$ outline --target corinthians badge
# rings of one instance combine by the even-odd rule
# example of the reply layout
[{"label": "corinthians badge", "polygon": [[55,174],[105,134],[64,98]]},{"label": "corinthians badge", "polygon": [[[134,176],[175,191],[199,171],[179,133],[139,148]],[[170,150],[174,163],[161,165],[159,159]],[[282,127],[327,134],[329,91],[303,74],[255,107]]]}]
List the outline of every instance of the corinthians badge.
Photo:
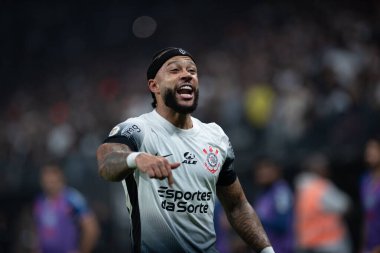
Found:
[{"label": "corinthians badge", "polygon": [[204,163],[205,168],[210,172],[213,174],[219,169],[220,165],[218,158],[218,156],[219,150],[210,146],[209,145],[208,149],[205,148],[202,150],[205,155],[206,153],[206,160]]}]

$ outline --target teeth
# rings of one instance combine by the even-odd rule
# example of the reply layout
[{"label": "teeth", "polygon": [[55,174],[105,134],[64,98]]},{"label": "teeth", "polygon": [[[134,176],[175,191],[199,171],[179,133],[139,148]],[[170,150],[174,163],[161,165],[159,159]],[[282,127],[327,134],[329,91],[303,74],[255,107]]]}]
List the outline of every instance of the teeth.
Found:
[{"label": "teeth", "polygon": [[187,85],[181,87],[178,89],[183,90],[192,90],[192,87]]}]

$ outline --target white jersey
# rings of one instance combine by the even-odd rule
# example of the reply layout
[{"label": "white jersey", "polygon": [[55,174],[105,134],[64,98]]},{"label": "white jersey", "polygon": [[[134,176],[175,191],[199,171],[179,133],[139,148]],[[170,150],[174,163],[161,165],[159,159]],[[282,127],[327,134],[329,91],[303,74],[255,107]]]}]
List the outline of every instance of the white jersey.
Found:
[{"label": "white jersey", "polygon": [[114,128],[105,142],[123,143],[127,145],[134,151],[140,151],[164,157],[170,162],[181,162],[180,166],[172,171],[174,180],[174,184],[170,187],[167,180],[151,179],[148,175],[137,170],[123,181],[126,198],[126,203],[132,223],[132,240],[134,252],[216,252],[215,245],[216,238],[214,229],[213,216],[216,197],[216,185],[228,185],[234,182],[237,177],[233,167],[234,154],[228,138],[221,128],[215,123],[206,124],[192,117],[193,128],[184,130],[176,127],[153,110],[138,117],[129,119]]}]

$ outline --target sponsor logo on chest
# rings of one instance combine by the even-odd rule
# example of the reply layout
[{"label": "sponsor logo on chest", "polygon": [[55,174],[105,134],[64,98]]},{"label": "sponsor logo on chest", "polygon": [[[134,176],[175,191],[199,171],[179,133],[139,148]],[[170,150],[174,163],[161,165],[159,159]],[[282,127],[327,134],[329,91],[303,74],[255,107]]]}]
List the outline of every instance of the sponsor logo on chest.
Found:
[{"label": "sponsor logo on chest", "polygon": [[170,212],[177,212],[184,213],[182,212],[193,213],[198,213],[202,214],[204,213],[208,213],[209,206],[207,202],[211,200],[212,192],[204,192],[198,191],[194,192],[177,190],[172,189],[165,186],[160,186],[158,191],[157,189],[158,194],[161,198],[161,208],[162,208]]},{"label": "sponsor logo on chest", "polygon": [[197,160],[195,158],[195,154],[189,152],[185,152],[183,155],[184,159],[182,162],[184,164],[189,164],[193,165],[197,164]]}]

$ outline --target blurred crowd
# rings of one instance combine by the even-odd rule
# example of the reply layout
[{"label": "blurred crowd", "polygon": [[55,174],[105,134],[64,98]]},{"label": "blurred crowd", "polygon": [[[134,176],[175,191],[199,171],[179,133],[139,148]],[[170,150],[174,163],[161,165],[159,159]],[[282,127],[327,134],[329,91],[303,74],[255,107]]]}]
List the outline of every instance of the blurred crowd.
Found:
[{"label": "blurred crowd", "polygon": [[[68,183],[81,191],[98,217],[102,233],[97,248],[100,253],[110,248],[114,253],[128,248],[128,222],[124,206],[121,185],[104,182],[98,176],[95,155],[96,149],[114,125],[131,116],[150,111],[151,98],[146,85],[145,71],[154,52],[165,46],[182,46],[193,54],[199,69],[201,86],[199,106],[195,116],[206,122],[214,121],[221,125],[229,136],[237,156],[235,168],[242,177],[248,195],[258,195],[253,182],[245,176],[252,172],[252,159],[264,155],[272,157],[280,164],[281,172],[291,191],[295,189],[295,179],[303,169],[301,165],[308,155],[316,152],[325,154],[329,160],[332,180],[354,203],[360,203],[359,177],[366,169],[363,157],[366,142],[380,127],[380,4],[376,1],[316,1],[305,3],[301,1],[254,1],[239,5],[230,3],[220,4],[197,1],[181,5],[170,2],[131,5],[111,3],[104,7],[95,4],[88,10],[85,5],[69,3],[46,4],[9,3],[5,2],[1,12],[0,26],[2,34],[8,34],[2,46],[0,134],[0,246],[10,252],[26,252],[33,246],[23,222],[39,189],[39,168],[50,161],[60,161]],[[150,38],[140,39],[131,37],[129,25],[133,18],[147,13],[157,21],[157,31]],[[348,225],[353,247],[359,247],[362,212],[357,209],[352,212]]]}]

